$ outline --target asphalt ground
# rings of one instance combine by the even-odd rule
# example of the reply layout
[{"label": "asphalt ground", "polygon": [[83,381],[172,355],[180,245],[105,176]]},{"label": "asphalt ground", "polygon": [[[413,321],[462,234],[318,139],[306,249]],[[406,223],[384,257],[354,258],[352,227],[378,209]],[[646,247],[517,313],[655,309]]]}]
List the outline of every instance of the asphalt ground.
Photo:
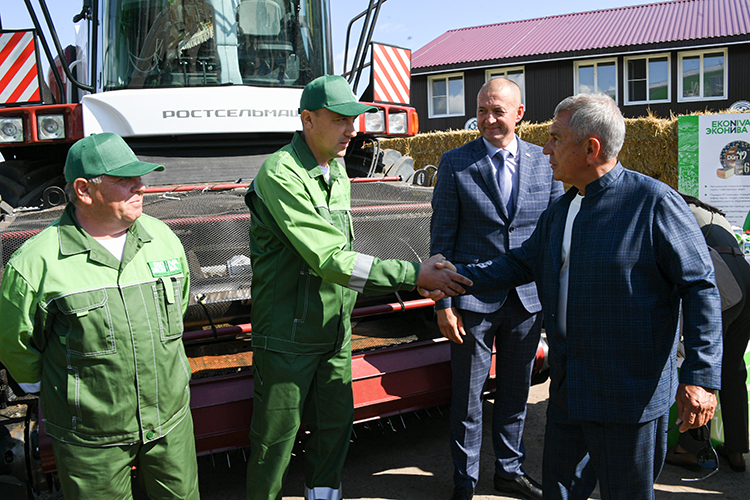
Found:
[{"label": "asphalt ground", "polygon": [[[453,489],[451,464],[448,443],[449,428],[447,408],[438,408],[356,426],[343,476],[343,491],[345,499],[374,500],[449,500]],[[750,472],[738,473],[733,471],[722,461],[719,472],[706,480],[698,482],[684,482],[681,478],[692,478],[703,474],[676,466],[666,464],[656,487],[656,500],[704,500],[718,498],[730,500],[750,500]],[[243,452],[239,451],[199,457],[201,498],[205,500],[239,500],[245,498],[245,463]],[[532,387],[529,400],[525,440],[527,459],[524,467],[528,474],[540,481],[548,383]],[[480,500],[517,498],[498,494],[493,489],[493,454],[491,444],[490,419],[485,419],[480,478],[474,498]],[[302,446],[295,451],[284,486],[284,500],[303,500],[304,479]],[[484,403],[485,415],[491,414],[493,402],[489,400]],[[596,490],[591,498],[600,499]]]}]

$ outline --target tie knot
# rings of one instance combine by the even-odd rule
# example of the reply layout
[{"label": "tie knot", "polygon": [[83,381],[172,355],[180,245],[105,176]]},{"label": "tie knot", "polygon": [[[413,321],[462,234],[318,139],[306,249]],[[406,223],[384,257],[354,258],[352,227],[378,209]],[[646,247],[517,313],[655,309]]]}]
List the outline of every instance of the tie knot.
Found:
[{"label": "tie knot", "polygon": [[507,159],[510,153],[505,149],[500,149],[496,152],[495,156],[502,162]]}]

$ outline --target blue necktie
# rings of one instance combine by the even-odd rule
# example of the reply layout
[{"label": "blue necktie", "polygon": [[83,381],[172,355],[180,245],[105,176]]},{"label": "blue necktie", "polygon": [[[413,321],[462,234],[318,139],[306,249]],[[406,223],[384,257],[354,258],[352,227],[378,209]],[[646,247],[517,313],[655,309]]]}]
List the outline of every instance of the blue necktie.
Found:
[{"label": "blue necktie", "polygon": [[506,207],[507,213],[510,214],[512,207],[512,176],[505,164],[509,153],[506,149],[500,149],[495,155],[498,160],[498,183],[503,202]]}]

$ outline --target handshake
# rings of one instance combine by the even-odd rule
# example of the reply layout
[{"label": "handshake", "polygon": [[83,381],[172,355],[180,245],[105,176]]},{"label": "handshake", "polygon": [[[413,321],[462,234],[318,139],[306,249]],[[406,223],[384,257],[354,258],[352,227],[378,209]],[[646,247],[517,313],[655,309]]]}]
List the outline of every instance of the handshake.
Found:
[{"label": "handshake", "polygon": [[457,273],[454,265],[450,262],[446,260],[442,254],[437,254],[432,256],[421,264],[419,274],[417,280],[417,291],[424,297],[434,300],[439,300],[448,296],[453,296],[465,293],[467,291],[460,285],[472,286],[473,282],[464,276]]}]

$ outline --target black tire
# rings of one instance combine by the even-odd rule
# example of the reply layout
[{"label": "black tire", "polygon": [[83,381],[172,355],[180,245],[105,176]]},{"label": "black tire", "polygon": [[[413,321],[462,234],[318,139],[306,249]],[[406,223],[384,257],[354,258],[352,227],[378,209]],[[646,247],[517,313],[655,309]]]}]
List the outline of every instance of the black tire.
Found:
[{"label": "black tire", "polygon": [[4,201],[14,207],[29,206],[42,206],[42,193],[47,186],[55,185],[64,186],[63,169],[62,165],[42,160],[11,160],[4,162],[0,162],[0,195]]},{"label": "black tire", "polygon": [[0,175],[0,198],[13,207],[18,207],[21,199],[26,193],[26,191],[22,185],[3,175]]}]

